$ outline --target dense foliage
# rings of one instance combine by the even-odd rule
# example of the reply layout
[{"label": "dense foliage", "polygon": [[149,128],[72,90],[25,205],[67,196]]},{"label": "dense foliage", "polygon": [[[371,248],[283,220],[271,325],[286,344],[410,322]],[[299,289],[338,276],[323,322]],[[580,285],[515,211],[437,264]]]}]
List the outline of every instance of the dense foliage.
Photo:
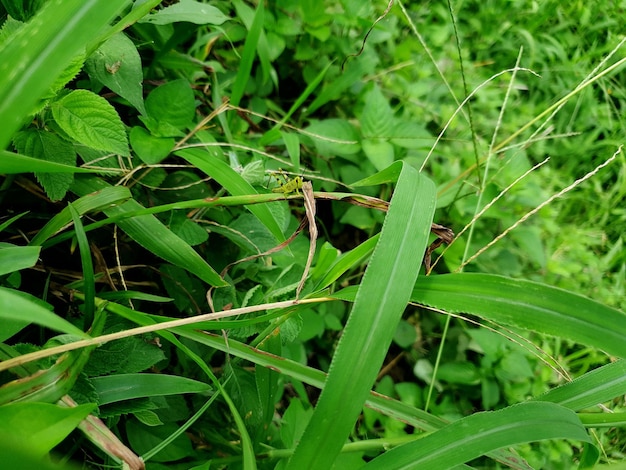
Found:
[{"label": "dense foliage", "polygon": [[622,460],[625,450],[626,340],[626,197],[624,39],[619,35],[626,4],[616,2],[465,1],[461,2],[253,1],[2,0],[0,10],[0,173],[2,177],[0,237],[0,454],[10,468],[242,468],[450,468],[464,464],[477,468],[589,468]]}]

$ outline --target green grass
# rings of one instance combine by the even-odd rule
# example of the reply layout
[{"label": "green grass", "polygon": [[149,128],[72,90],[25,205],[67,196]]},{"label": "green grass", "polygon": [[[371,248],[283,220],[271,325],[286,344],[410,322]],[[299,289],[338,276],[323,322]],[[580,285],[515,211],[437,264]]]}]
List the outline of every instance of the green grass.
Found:
[{"label": "green grass", "polygon": [[[583,4],[475,1],[442,4],[354,2],[149,2],[131,10],[127,2],[53,2],[1,7],[0,60],[2,179],[0,231],[0,433],[4,460],[24,449],[24,466],[141,468],[155,469],[262,468],[542,468],[588,468],[624,460],[626,257],[624,248],[626,161],[624,154],[624,48],[617,19],[626,8],[620,1]],[[431,254],[432,271],[421,263],[440,232],[433,223],[452,228],[456,236]]]}]

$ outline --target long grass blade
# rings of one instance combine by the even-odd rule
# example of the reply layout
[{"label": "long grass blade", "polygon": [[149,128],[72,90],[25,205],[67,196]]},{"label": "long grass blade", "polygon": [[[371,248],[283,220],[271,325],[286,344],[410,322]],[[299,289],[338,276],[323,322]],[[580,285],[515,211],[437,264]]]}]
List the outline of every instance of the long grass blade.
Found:
[{"label": "long grass blade", "polygon": [[622,358],[626,357],[626,314],[582,296],[560,289],[535,282],[508,278],[494,275],[471,273],[454,274],[426,277],[419,279],[413,292],[412,301],[454,313],[470,313],[500,323],[567,339],[583,344],[590,345]]},{"label": "long grass blade", "polygon": [[0,173],[5,174],[32,173],[36,172],[55,173],[103,173],[120,172],[106,169],[90,169],[77,167],[54,162],[47,161],[3,150],[0,153]]},{"label": "long grass blade", "polygon": [[533,399],[539,401],[547,401],[557,403],[575,411],[586,409],[611,400],[616,397],[626,394],[626,360],[618,360],[587,373],[571,382],[563,385]]},{"label": "long grass blade", "polygon": [[95,279],[90,246],[79,215],[70,202],[69,207],[76,232],[76,237],[79,248],[83,275],[84,310],[84,329],[87,330],[90,326],[94,319],[95,305]]},{"label": "long grass blade", "polygon": [[259,2],[252,24],[246,37],[242,57],[232,91],[230,101],[232,105],[237,106],[240,102],[249,79],[260,36],[263,29],[264,19],[264,2]]},{"label": "long grass blade", "polygon": [[551,439],[573,439],[589,443],[591,440],[575,413],[558,405],[547,403],[527,402],[494,412],[477,413],[457,421],[430,435],[394,449],[373,460],[363,468],[369,470],[421,469],[438,470],[446,470],[462,464],[496,449],[522,443]]},{"label": "long grass blade", "polygon": [[435,185],[411,167],[404,165],[398,179],[398,183],[377,245],[358,291],[352,311],[330,367],[329,375],[311,420],[287,468],[292,469],[308,469],[330,468],[346,440],[361,410],[383,361],[397,324],[409,298],[425,251],[435,206]]}]

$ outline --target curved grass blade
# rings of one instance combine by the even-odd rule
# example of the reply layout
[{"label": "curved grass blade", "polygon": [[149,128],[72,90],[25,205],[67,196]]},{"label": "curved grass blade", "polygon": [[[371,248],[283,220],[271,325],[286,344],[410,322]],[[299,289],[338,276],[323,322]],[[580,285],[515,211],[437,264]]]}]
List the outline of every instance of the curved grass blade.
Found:
[{"label": "curved grass blade", "polygon": [[[326,373],[292,360],[263,351],[230,338],[226,341],[223,336],[184,328],[175,328],[175,333],[181,336],[240,358],[268,368],[292,378],[320,389],[324,387],[326,379]],[[447,423],[442,419],[407,404],[371,391],[366,402],[367,406],[384,414],[395,418],[425,431],[433,431],[442,427]]]},{"label": "curved grass blade", "polygon": [[0,173],[5,174],[32,173],[38,172],[53,173],[112,173],[112,170],[100,169],[90,169],[77,167],[54,162],[47,161],[3,150],[0,153]]},{"label": "curved grass blade", "polygon": [[547,401],[557,403],[575,411],[586,409],[608,401],[616,397],[626,394],[626,360],[619,360],[586,373],[569,383],[565,384],[532,399],[536,401]]},{"label": "curved grass blade", "polygon": [[626,314],[613,308],[603,305],[588,298],[557,288],[530,281],[512,279],[495,275],[471,273],[459,273],[420,278],[416,284],[411,300],[415,302],[454,313],[470,313],[496,322],[567,339],[583,344],[590,345],[622,358],[626,357]]},{"label": "curved grass blade", "polygon": [[41,247],[37,247],[29,246],[25,247],[21,246],[7,246],[5,247],[0,247],[0,276],[34,266],[36,263],[40,253]]},{"label": "curved grass blade", "polygon": [[409,299],[426,246],[435,207],[435,185],[410,166],[403,165],[378,242],[359,288],[353,308],[331,364],[327,381],[312,417],[293,456],[287,465],[288,469],[309,469],[330,468],[350,433],[374,382],[389,346],[398,321]]},{"label": "curved grass blade", "polygon": [[24,295],[8,288],[0,287],[0,321],[26,322],[37,324],[59,332],[75,335],[81,338],[90,338],[85,333],[75,326],[56,314],[37,303],[30,300]]},{"label": "curved grass blade", "polygon": [[[176,155],[181,157],[213,178],[229,192],[234,196],[240,196],[256,194],[257,192],[240,174],[235,171],[226,163],[212,156],[206,151],[199,149],[185,149],[174,152]],[[266,205],[249,205],[245,207],[258,218],[263,223],[276,239],[280,243],[284,242],[285,238],[280,226]]]},{"label": "curved grass blade", "polygon": [[342,275],[349,270],[357,266],[361,266],[365,259],[371,254],[377,243],[379,236],[375,235],[351,250],[339,256],[328,269],[325,275],[316,285],[315,290],[320,290],[326,288],[338,279]]},{"label": "curved grass blade", "polygon": [[[68,393],[74,384],[88,360],[95,345],[84,349],[68,352],[60,356],[50,368],[43,370],[36,370],[32,365],[20,366],[12,369],[20,378],[4,384],[0,387],[0,405],[19,402],[55,402]],[[1,345],[0,359],[5,360],[16,357],[17,353],[11,346]],[[92,326],[92,332],[95,336],[100,334],[104,325],[105,315],[97,315],[96,320]]]},{"label": "curved grass blade", "polygon": [[[15,449],[28,449],[29,455],[38,457],[41,464],[45,461],[44,457],[57,445],[66,438],[96,406],[90,403],[77,406],[73,408],[63,408],[49,403],[18,403],[0,407],[0,420],[3,424],[0,434],[3,443]],[[18,468],[29,469],[40,468],[38,464],[35,468],[28,463],[20,462],[19,466],[9,466],[3,468]],[[3,458],[3,466],[7,463]]]},{"label": "curved grass blade", "polygon": [[[111,186],[103,189],[95,193],[89,194],[72,202],[73,207],[79,215],[83,215],[88,212],[101,210],[131,198],[131,194],[128,188],[121,186]],[[42,244],[61,230],[72,221],[72,217],[69,207],[66,207],[49,221],[32,239],[28,245],[35,246]]]},{"label": "curved grass blade", "polygon": [[0,405],[21,402],[40,402],[53,403],[69,392],[87,360],[92,349],[86,349],[69,352],[61,356],[53,366],[45,370],[36,372],[32,375],[8,382],[0,386]]},{"label": "curved grass blade", "polygon": [[551,439],[573,439],[589,443],[593,442],[574,412],[558,405],[544,402],[528,402],[509,407],[495,412],[476,413],[468,417],[458,420],[442,429],[416,441],[393,449],[369,462],[363,468],[369,470],[419,469],[444,470],[449,469],[500,448],[522,443]]},{"label": "curved grass blade", "polygon": [[[171,231],[155,217],[150,214],[117,221],[117,225],[134,240],[142,246],[156,255],[194,274],[209,284],[218,287],[228,285],[211,266],[189,245]],[[77,177],[72,186],[71,190],[80,196],[85,196],[93,192],[102,190],[110,186],[101,179],[94,177]],[[111,217],[131,211],[139,210],[144,208],[136,201],[132,199],[120,205],[103,211],[107,216]]]}]

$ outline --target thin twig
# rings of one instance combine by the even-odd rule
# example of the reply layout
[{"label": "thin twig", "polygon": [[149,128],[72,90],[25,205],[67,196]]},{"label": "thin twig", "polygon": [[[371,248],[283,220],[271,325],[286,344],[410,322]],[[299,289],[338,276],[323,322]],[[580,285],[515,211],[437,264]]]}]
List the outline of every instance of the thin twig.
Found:
[{"label": "thin twig", "polygon": [[326,297],[315,297],[317,298],[284,301],[257,305],[201,315],[138,327],[114,333],[99,336],[53,347],[26,354],[4,361],[0,362],[0,371],[1,371],[40,359],[91,346],[98,346],[114,340],[130,337],[152,332],[161,331],[208,321],[213,321],[224,318],[241,315],[247,313],[273,309],[292,307],[300,304],[324,302],[337,299]]}]

